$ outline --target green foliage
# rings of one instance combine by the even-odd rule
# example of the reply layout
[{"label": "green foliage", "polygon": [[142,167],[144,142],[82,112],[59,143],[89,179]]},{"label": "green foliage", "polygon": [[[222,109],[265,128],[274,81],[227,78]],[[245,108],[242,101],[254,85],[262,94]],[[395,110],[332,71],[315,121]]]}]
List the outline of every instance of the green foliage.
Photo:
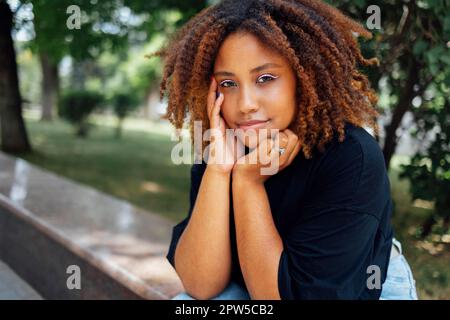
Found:
[{"label": "green foliage", "polygon": [[[74,59],[79,61],[95,57],[104,50],[117,50],[125,47],[127,43],[127,35],[132,26],[120,16],[119,12],[123,7],[121,1],[101,1],[79,0],[40,0],[38,1],[32,1],[34,18],[33,22],[36,36],[33,42],[33,48],[40,52],[44,52],[50,56],[54,62],[58,62],[64,55],[69,55]],[[66,26],[66,22],[69,16],[66,12],[67,8],[72,5],[76,5],[80,7],[82,16],[80,29],[70,29]]]},{"label": "green foliage", "polygon": [[[31,46],[38,51],[47,53],[55,63],[59,62],[64,55],[69,55],[74,59],[80,61],[97,57],[104,51],[119,51],[127,48],[129,44],[136,41],[149,40],[156,34],[162,32],[170,32],[173,25],[180,25],[193,15],[206,6],[206,1],[191,0],[187,1],[154,0],[150,1],[130,0],[115,0],[103,1],[81,0],[23,0],[19,2],[25,4],[32,3],[34,16],[33,23],[36,36]],[[66,12],[67,8],[72,5],[77,5],[82,10],[81,29],[70,29],[66,27],[66,22],[69,16]],[[173,22],[168,20],[167,14],[173,11],[180,12],[180,17]]]},{"label": "green foliage", "polygon": [[137,107],[138,103],[136,96],[131,92],[127,92],[124,91],[114,94],[111,100],[114,112],[115,113],[117,117],[122,119],[126,117],[129,113]]},{"label": "green foliage", "polygon": [[135,46],[125,54],[115,55],[106,52],[97,60],[99,68],[101,69],[101,77],[104,84],[104,90],[107,92],[132,92],[138,100],[143,101],[152,89],[152,85],[156,86],[161,75],[161,67],[160,62],[156,59],[148,59],[144,56],[152,51],[156,51],[161,45],[164,39],[163,37],[155,37],[152,42],[145,46]]},{"label": "green foliage", "polygon": [[427,236],[432,230],[433,225],[441,219],[444,224],[444,234],[450,219],[450,101],[447,97],[446,103],[440,108],[430,108],[424,109],[421,113],[421,117],[418,122],[419,128],[415,133],[416,136],[421,135],[427,135],[433,128],[436,132],[430,145],[425,150],[414,155],[411,160],[410,164],[401,166],[402,169],[400,177],[410,180],[410,192],[413,200],[418,199],[428,200],[434,202],[434,213],[432,213],[422,227],[422,237]]},{"label": "green foliage", "polygon": [[[433,143],[422,148],[412,159],[410,164],[403,166],[401,177],[410,180],[412,199],[421,199],[435,202],[435,212],[424,222],[422,236],[432,231],[432,226],[441,216],[447,223],[450,217],[449,182],[449,137],[449,115],[448,98],[450,94],[450,57],[448,43],[450,32],[449,0],[423,0],[417,1],[377,0],[373,1],[363,0],[353,1],[339,0],[329,2],[364,25],[369,15],[365,10],[370,4],[379,6],[381,14],[381,29],[370,30],[374,37],[368,41],[361,41],[363,55],[367,57],[376,56],[380,61],[380,67],[364,70],[381,97],[379,106],[387,109],[400,120],[407,111],[412,112],[418,129],[412,133],[420,142],[435,138]],[[396,130],[389,130],[395,134],[386,138],[385,145],[400,138],[395,135]],[[392,128],[398,128],[399,122]],[[390,129],[390,123],[385,129]]]},{"label": "green foliage", "polygon": [[87,136],[89,127],[88,126],[87,120],[89,116],[95,109],[100,107],[104,101],[104,97],[99,93],[91,91],[68,91],[63,94],[60,100],[59,107],[59,115],[77,127],[77,136],[83,137]]},{"label": "green foliage", "polygon": [[131,111],[135,109],[138,105],[138,101],[139,101],[134,93],[130,91],[124,90],[117,92],[112,96],[111,100],[113,109],[115,114],[118,118],[118,123],[116,129],[116,138],[120,138],[122,134],[122,124],[125,117],[128,116]]},{"label": "green foliage", "polygon": [[22,99],[24,103],[23,107],[27,108],[31,104],[40,103],[41,85],[36,79],[39,79],[41,76],[41,70],[36,56],[32,54],[32,51],[28,48],[24,48],[23,43],[17,43],[16,45],[17,59],[20,83],[19,82]]}]

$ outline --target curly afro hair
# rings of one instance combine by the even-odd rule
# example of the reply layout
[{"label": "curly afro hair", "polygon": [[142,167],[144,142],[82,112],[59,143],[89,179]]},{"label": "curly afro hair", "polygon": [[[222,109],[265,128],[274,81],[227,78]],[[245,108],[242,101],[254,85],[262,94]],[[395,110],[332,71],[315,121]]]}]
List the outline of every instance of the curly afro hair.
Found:
[{"label": "curly afro hair", "polygon": [[366,59],[362,56],[357,39],[358,35],[369,40],[373,35],[361,25],[330,5],[316,0],[226,0],[204,9],[192,18],[171,37],[167,45],[149,56],[161,56],[164,60],[163,77],[160,86],[160,100],[168,91],[168,107],[164,118],[169,120],[177,129],[181,129],[188,115],[190,132],[193,140],[193,121],[202,121],[203,128],[209,128],[209,121],[206,110],[206,99],[215,59],[222,42],[232,32],[249,32],[269,47],[286,57],[297,77],[297,115],[289,127],[298,135],[304,157],[311,158],[316,147],[322,153],[326,144],[337,134],[341,143],[345,138],[344,128],[347,121],[359,127],[366,126],[371,127],[377,137],[380,132],[376,121],[379,114],[374,107],[378,99],[366,76],[357,69],[359,65],[368,66],[380,64],[376,58]]}]

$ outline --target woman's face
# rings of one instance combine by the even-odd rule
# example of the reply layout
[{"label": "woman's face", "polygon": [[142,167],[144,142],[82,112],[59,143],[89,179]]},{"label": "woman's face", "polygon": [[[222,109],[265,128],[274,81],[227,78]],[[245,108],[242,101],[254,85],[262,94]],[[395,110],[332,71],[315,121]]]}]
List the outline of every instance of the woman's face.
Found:
[{"label": "woman's face", "polygon": [[[234,33],[227,37],[219,49],[214,66],[214,76],[218,84],[218,91],[224,94],[224,99],[221,109],[221,114],[230,129],[241,129],[245,132],[252,128],[258,133],[262,129],[267,129],[268,137],[270,136],[270,129],[284,130],[291,124],[296,113],[296,76],[287,60],[280,54],[261,43],[258,38],[249,33]],[[239,136],[246,146],[254,149],[255,143]]]}]

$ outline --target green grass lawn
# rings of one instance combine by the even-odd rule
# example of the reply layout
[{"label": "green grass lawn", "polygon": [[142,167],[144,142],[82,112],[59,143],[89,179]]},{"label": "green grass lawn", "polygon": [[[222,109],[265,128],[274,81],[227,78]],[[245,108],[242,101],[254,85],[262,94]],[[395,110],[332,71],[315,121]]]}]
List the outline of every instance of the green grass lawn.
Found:
[{"label": "green grass lawn", "polygon": [[186,215],[188,208],[188,192],[190,185],[190,165],[174,165],[170,157],[172,148],[177,142],[170,139],[170,132],[166,127],[156,123],[146,122],[147,127],[144,127],[142,121],[125,121],[129,128],[131,124],[143,130],[124,130],[122,138],[118,141],[114,136],[114,122],[109,117],[93,119],[102,124],[93,127],[88,138],[84,139],[76,138],[72,127],[63,121],[57,120],[51,123],[37,121],[34,117],[28,115],[25,120],[34,151],[32,154],[22,155],[23,158],[37,165],[74,180],[91,186],[153,212],[163,215],[175,221],[179,220]]},{"label": "green grass lawn", "polygon": [[[26,124],[35,153],[20,156],[37,165],[130,202],[140,207],[167,217],[176,222],[184,218],[187,214],[190,179],[189,173],[190,165],[173,165],[170,156],[172,147],[177,143],[170,139],[171,129],[166,125],[135,119],[126,120],[122,139],[118,140],[114,138],[115,118],[100,116],[92,118],[95,125],[87,139],[79,139],[74,136],[72,127],[64,122],[57,120],[51,123],[38,122],[36,114],[27,112],[26,117]],[[396,236],[402,242],[404,253],[412,267],[417,283],[419,299],[450,299],[450,234],[443,237],[434,235],[422,242],[417,238],[418,226],[431,209],[421,208],[412,204],[408,191],[408,181],[398,179],[398,164],[406,159],[397,156],[393,161],[390,177],[395,208],[393,220]]]}]

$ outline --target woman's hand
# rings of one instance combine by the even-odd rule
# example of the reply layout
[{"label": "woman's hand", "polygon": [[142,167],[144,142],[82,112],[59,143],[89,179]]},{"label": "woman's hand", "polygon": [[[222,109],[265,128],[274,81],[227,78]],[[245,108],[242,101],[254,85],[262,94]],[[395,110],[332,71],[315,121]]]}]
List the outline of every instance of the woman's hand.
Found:
[{"label": "woman's hand", "polygon": [[[301,146],[297,136],[290,129],[285,129],[272,139],[270,138],[266,138],[259,142],[257,147],[244,157],[238,159],[233,169],[233,179],[245,179],[251,182],[262,184],[271,176],[289,166],[299,152]],[[280,156],[278,148],[284,148],[285,152]]]},{"label": "woman's hand", "polygon": [[234,165],[238,158],[243,156],[245,149],[242,143],[232,134],[230,138],[226,139],[226,129],[229,129],[224,120],[220,114],[222,104],[224,100],[224,96],[222,92],[216,99],[217,83],[213,76],[212,79],[207,98],[207,109],[210,125],[210,140],[207,164],[212,169],[224,173],[231,173]]}]

